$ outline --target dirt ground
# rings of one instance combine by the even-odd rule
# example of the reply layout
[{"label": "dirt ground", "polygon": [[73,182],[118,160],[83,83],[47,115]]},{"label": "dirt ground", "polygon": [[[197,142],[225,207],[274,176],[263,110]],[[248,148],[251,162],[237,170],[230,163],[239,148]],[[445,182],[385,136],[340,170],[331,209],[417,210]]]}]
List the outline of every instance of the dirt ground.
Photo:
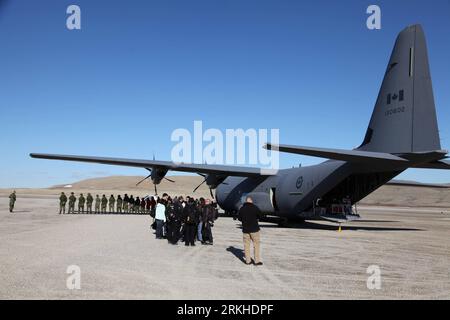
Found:
[{"label": "dirt ground", "polygon": [[[341,233],[335,224],[327,222],[308,222],[293,228],[281,228],[269,223],[262,223],[262,258],[265,264],[260,267],[245,265],[242,261],[242,235],[239,222],[229,218],[219,218],[213,229],[215,245],[190,247],[169,245],[166,240],[156,240],[150,227],[150,217],[138,215],[58,215],[56,190],[19,193],[14,215],[8,212],[7,190],[0,193],[0,299],[252,299],[394,299],[450,299],[450,208],[417,208],[358,206],[362,220],[344,225]],[[67,289],[67,267],[77,265],[81,272],[81,290]],[[367,289],[368,276],[367,268],[374,265],[380,268],[381,289]]]}]

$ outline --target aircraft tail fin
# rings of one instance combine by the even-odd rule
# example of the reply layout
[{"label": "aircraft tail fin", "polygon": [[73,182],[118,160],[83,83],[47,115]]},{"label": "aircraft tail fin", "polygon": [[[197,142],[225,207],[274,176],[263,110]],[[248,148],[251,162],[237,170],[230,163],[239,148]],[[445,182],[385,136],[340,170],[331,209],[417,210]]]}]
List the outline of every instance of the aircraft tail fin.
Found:
[{"label": "aircraft tail fin", "polygon": [[430,73],[429,68],[427,50],[424,33],[420,25],[413,25],[401,31],[396,40],[374,109],[364,140],[358,150],[389,153],[411,153],[441,149]]}]

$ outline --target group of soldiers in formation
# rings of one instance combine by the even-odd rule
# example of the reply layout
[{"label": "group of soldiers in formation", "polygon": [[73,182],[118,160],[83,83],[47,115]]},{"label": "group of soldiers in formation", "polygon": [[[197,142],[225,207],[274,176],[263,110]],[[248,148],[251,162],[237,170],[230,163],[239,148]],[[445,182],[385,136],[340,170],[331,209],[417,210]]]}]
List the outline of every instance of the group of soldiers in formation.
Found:
[{"label": "group of soldiers in formation", "polygon": [[[217,204],[212,200],[201,198],[197,199],[187,196],[185,200],[182,196],[176,196],[172,199],[168,194],[164,193],[162,197],[136,197],[125,195],[116,197],[112,195],[108,198],[103,193],[102,197],[96,194],[95,198],[89,193],[85,196],[81,193],[77,199],[73,191],[68,198],[63,191],[59,198],[60,209],[58,214],[65,214],[67,202],[68,204],[68,214],[80,213],[95,214],[116,213],[126,213],[147,214],[154,218],[151,226],[155,231],[156,239],[166,239],[171,244],[177,244],[180,240],[184,241],[186,246],[195,246],[196,239],[203,244],[213,245],[212,227],[218,216]],[[75,206],[78,199],[78,204],[77,211],[75,211]]]},{"label": "group of soldiers in formation", "polygon": [[[108,199],[104,193],[101,198],[98,194],[94,198],[89,192],[85,198],[82,192],[78,198],[78,207],[77,213],[86,213],[90,214],[95,213],[129,213],[150,214],[151,210],[156,206],[156,200],[152,197],[146,197],[141,199],[138,197],[134,198],[133,195],[129,196],[126,193],[123,198],[120,194],[116,197],[112,194]],[[66,205],[68,201],[68,214],[75,213],[75,206],[77,199],[73,191],[68,198],[63,191],[59,197],[60,205],[59,213],[63,215],[66,211]],[[93,209],[93,204],[94,206],[94,212]]]}]

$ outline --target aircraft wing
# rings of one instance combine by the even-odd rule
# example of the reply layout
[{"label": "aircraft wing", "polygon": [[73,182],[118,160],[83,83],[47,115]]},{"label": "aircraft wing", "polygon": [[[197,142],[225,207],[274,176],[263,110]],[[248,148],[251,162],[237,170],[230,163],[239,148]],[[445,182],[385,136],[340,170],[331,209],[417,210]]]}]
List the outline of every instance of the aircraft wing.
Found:
[{"label": "aircraft wing", "polygon": [[419,166],[414,166],[415,168],[419,168],[436,169],[445,169],[450,170],[450,161],[440,160],[438,161],[428,162],[428,163],[417,165]]},{"label": "aircraft wing", "polygon": [[391,162],[399,163],[406,162],[409,160],[387,153],[373,152],[357,150],[348,150],[336,149],[322,148],[287,145],[282,145],[264,144],[265,149],[289,153],[306,155],[311,156],[330,159],[352,162],[378,162],[382,161],[387,162]]},{"label": "aircraft wing", "polygon": [[167,161],[148,160],[128,159],[120,158],[98,157],[70,155],[46,154],[32,153],[29,155],[33,158],[72,161],[94,163],[113,165],[147,168],[160,168],[175,171],[191,172],[196,173],[212,174],[228,176],[255,177],[269,175],[272,173],[259,168],[233,166],[200,164],[190,164],[178,163]]}]

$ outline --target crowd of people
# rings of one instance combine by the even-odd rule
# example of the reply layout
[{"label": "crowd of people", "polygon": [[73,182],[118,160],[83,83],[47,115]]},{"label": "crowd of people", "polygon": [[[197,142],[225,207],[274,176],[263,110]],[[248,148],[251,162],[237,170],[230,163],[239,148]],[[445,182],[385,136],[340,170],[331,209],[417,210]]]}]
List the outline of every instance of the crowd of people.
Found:
[{"label": "crowd of people", "polygon": [[155,231],[156,239],[166,239],[171,244],[176,245],[181,240],[187,246],[194,246],[197,240],[206,245],[213,245],[213,240],[212,227],[214,226],[214,222],[218,217],[218,211],[216,203],[208,199],[201,198],[197,199],[188,196],[184,198],[180,196],[172,198],[165,193],[162,197],[157,199],[154,215],[154,220],[152,227]]},{"label": "crowd of people", "polygon": [[[165,239],[172,244],[177,244],[180,240],[184,241],[186,246],[194,246],[196,239],[203,244],[213,245],[213,238],[211,228],[218,216],[217,204],[209,199],[177,196],[172,198],[165,192],[161,198],[157,196],[136,197],[126,194],[122,197],[121,195],[111,195],[108,199],[104,193],[101,198],[98,194],[94,197],[89,193],[85,196],[81,193],[77,199],[73,191],[68,198],[63,191],[59,198],[60,205],[59,214],[65,214],[67,202],[68,204],[68,214],[80,214],[85,213],[89,214],[124,213],[147,214],[153,217],[152,227],[155,231],[156,239]],[[78,202],[78,211],[75,210],[77,200]]]},{"label": "crowd of people", "polygon": [[[108,199],[105,195],[93,197],[89,192],[86,197],[81,193],[78,199],[78,213],[85,213],[85,204],[87,213],[106,213],[108,207],[110,213],[133,213],[150,215],[153,219],[151,226],[155,231],[156,239],[166,239],[171,244],[176,245],[180,241],[184,242],[186,246],[195,246],[196,240],[206,245],[213,245],[213,239],[212,228],[218,217],[218,210],[217,203],[209,199],[178,196],[172,198],[165,192],[162,197],[147,196],[142,198],[125,195],[116,197],[112,194]],[[238,218],[242,223],[242,228],[244,247],[244,261],[246,265],[254,264],[258,266],[262,265],[260,257],[260,235],[259,218],[263,215],[258,207],[254,205],[251,197],[247,196],[245,201],[238,211]],[[68,213],[75,213],[75,206],[77,199],[73,192],[68,198],[63,191],[59,197],[60,205],[60,214],[65,213],[67,201],[69,204]],[[9,212],[13,212],[16,199],[16,192],[14,191],[9,195]],[[252,259],[250,251],[251,244],[253,243],[254,259]],[[92,204],[96,205],[92,212]]]}]

